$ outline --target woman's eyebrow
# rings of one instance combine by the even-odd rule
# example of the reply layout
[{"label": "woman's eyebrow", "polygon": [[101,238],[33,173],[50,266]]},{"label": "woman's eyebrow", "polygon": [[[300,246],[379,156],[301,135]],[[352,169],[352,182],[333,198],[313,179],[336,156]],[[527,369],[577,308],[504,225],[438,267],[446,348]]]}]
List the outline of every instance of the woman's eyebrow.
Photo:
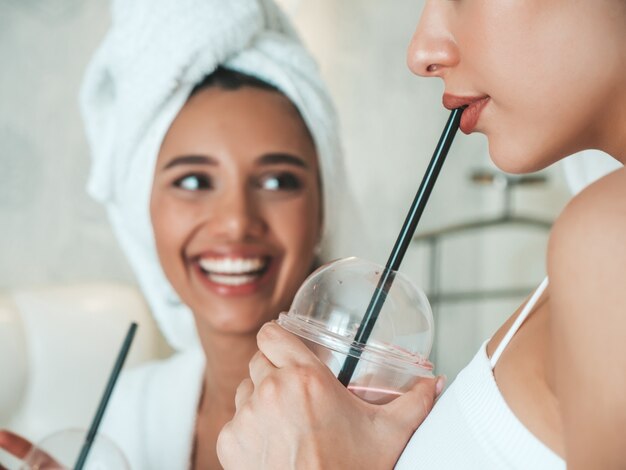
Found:
[{"label": "woman's eyebrow", "polygon": [[212,157],[203,155],[182,155],[174,158],[167,163],[164,167],[164,169],[169,169],[176,166],[181,165],[196,165],[200,164],[207,165],[212,165],[214,166],[218,164],[217,160]]},{"label": "woman's eyebrow", "polygon": [[300,157],[295,156],[287,153],[269,153],[261,156],[257,161],[257,163],[262,165],[283,164],[287,164],[296,166],[304,168],[308,168],[308,163]]}]

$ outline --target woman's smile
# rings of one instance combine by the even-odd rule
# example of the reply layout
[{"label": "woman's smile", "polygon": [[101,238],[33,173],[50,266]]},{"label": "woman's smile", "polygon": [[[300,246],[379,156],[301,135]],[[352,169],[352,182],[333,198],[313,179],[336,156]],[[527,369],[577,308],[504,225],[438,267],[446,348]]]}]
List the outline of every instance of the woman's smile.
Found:
[{"label": "woman's smile", "polygon": [[230,296],[249,295],[256,293],[265,286],[272,283],[279,269],[280,258],[269,253],[266,249],[250,247],[244,247],[234,248],[225,247],[215,250],[210,250],[190,259],[191,266],[193,275],[197,277],[202,287],[220,295]]}]

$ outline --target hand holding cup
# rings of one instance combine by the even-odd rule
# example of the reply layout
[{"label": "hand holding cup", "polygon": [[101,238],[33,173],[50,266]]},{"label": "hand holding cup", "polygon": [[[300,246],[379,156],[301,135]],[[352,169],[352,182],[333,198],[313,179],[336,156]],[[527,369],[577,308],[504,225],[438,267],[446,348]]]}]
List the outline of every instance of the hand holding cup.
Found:
[{"label": "hand holding cup", "polygon": [[341,385],[332,373],[300,339],[274,323],[263,326],[258,335],[259,352],[250,362],[250,379],[244,380],[237,391],[235,417],[223,429],[218,439],[217,450],[220,461],[225,469],[326,468],[392,468],[410,437],[430,411],[438,392],[443,387],[441,379],[422,378],[405,394],[385,405],[377,405],[365,402]]}]

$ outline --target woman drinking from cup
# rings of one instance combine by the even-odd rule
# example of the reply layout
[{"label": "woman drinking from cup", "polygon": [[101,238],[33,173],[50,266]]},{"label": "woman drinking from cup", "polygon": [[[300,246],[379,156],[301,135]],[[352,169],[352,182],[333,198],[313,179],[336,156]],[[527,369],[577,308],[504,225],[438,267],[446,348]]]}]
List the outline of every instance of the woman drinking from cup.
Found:
[{"label": "woman drinking from cup", "polygon": [[[218,452],[224,468],[345,468],[458,469],[563,469],[626,469],[626,448],[621,430],[626,424],[626,170],[621,167],[577,195],[557,219],[548,244],[546,280],[497,332],[487,340],[428,415],[434,396],[433,386],[424,385],[422,405],[413,415],[394,420],[385,409],[367,404],[350,394],[300,341],[276,325],[263,326],[258,337],[260,351],[250,363],[251,376],[239,386],[235,419],[224,428],[218,440]],[[505,171],[520,173],[538,171],[569,155],[587,149],[602,149],[624,165],[626,152],[626,3],[622,0],[464,0],[452,1],[428,0],[408,51],[409,68],[418,75],[442,79],[445,85],[444,107],[465,108],[460,125],[465,133],[480,132],[487,136],[492,161]]]}]

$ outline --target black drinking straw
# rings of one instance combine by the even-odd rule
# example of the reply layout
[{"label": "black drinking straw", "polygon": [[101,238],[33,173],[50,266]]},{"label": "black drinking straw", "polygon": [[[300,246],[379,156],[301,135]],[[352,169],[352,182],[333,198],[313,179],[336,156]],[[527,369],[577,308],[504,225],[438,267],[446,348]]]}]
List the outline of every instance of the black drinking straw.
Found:
[{"label": "black drinking straw", "polygon": [[133,322],[130,326],[119,353],[110,376],[106,387],[89,430],[77,461],[73,470],[82,470],[94,441],[101,421],[107,406],[113,390],[122,368],[132,343],[137,327],[137,323]]},{"label": "black drinking straw", "polygon": [[398,270],[410,243],[455,136],[458,130],[462,113],[464,108],[457,108],[451,112],[434,153],[393,248],[364,316],[358,328],[349,353],[338,375],[338,379],[344,386],[348,386],[358,363],[361,352],[360,346],[364,345],[368,340],[394,280],[395,274]]}]

